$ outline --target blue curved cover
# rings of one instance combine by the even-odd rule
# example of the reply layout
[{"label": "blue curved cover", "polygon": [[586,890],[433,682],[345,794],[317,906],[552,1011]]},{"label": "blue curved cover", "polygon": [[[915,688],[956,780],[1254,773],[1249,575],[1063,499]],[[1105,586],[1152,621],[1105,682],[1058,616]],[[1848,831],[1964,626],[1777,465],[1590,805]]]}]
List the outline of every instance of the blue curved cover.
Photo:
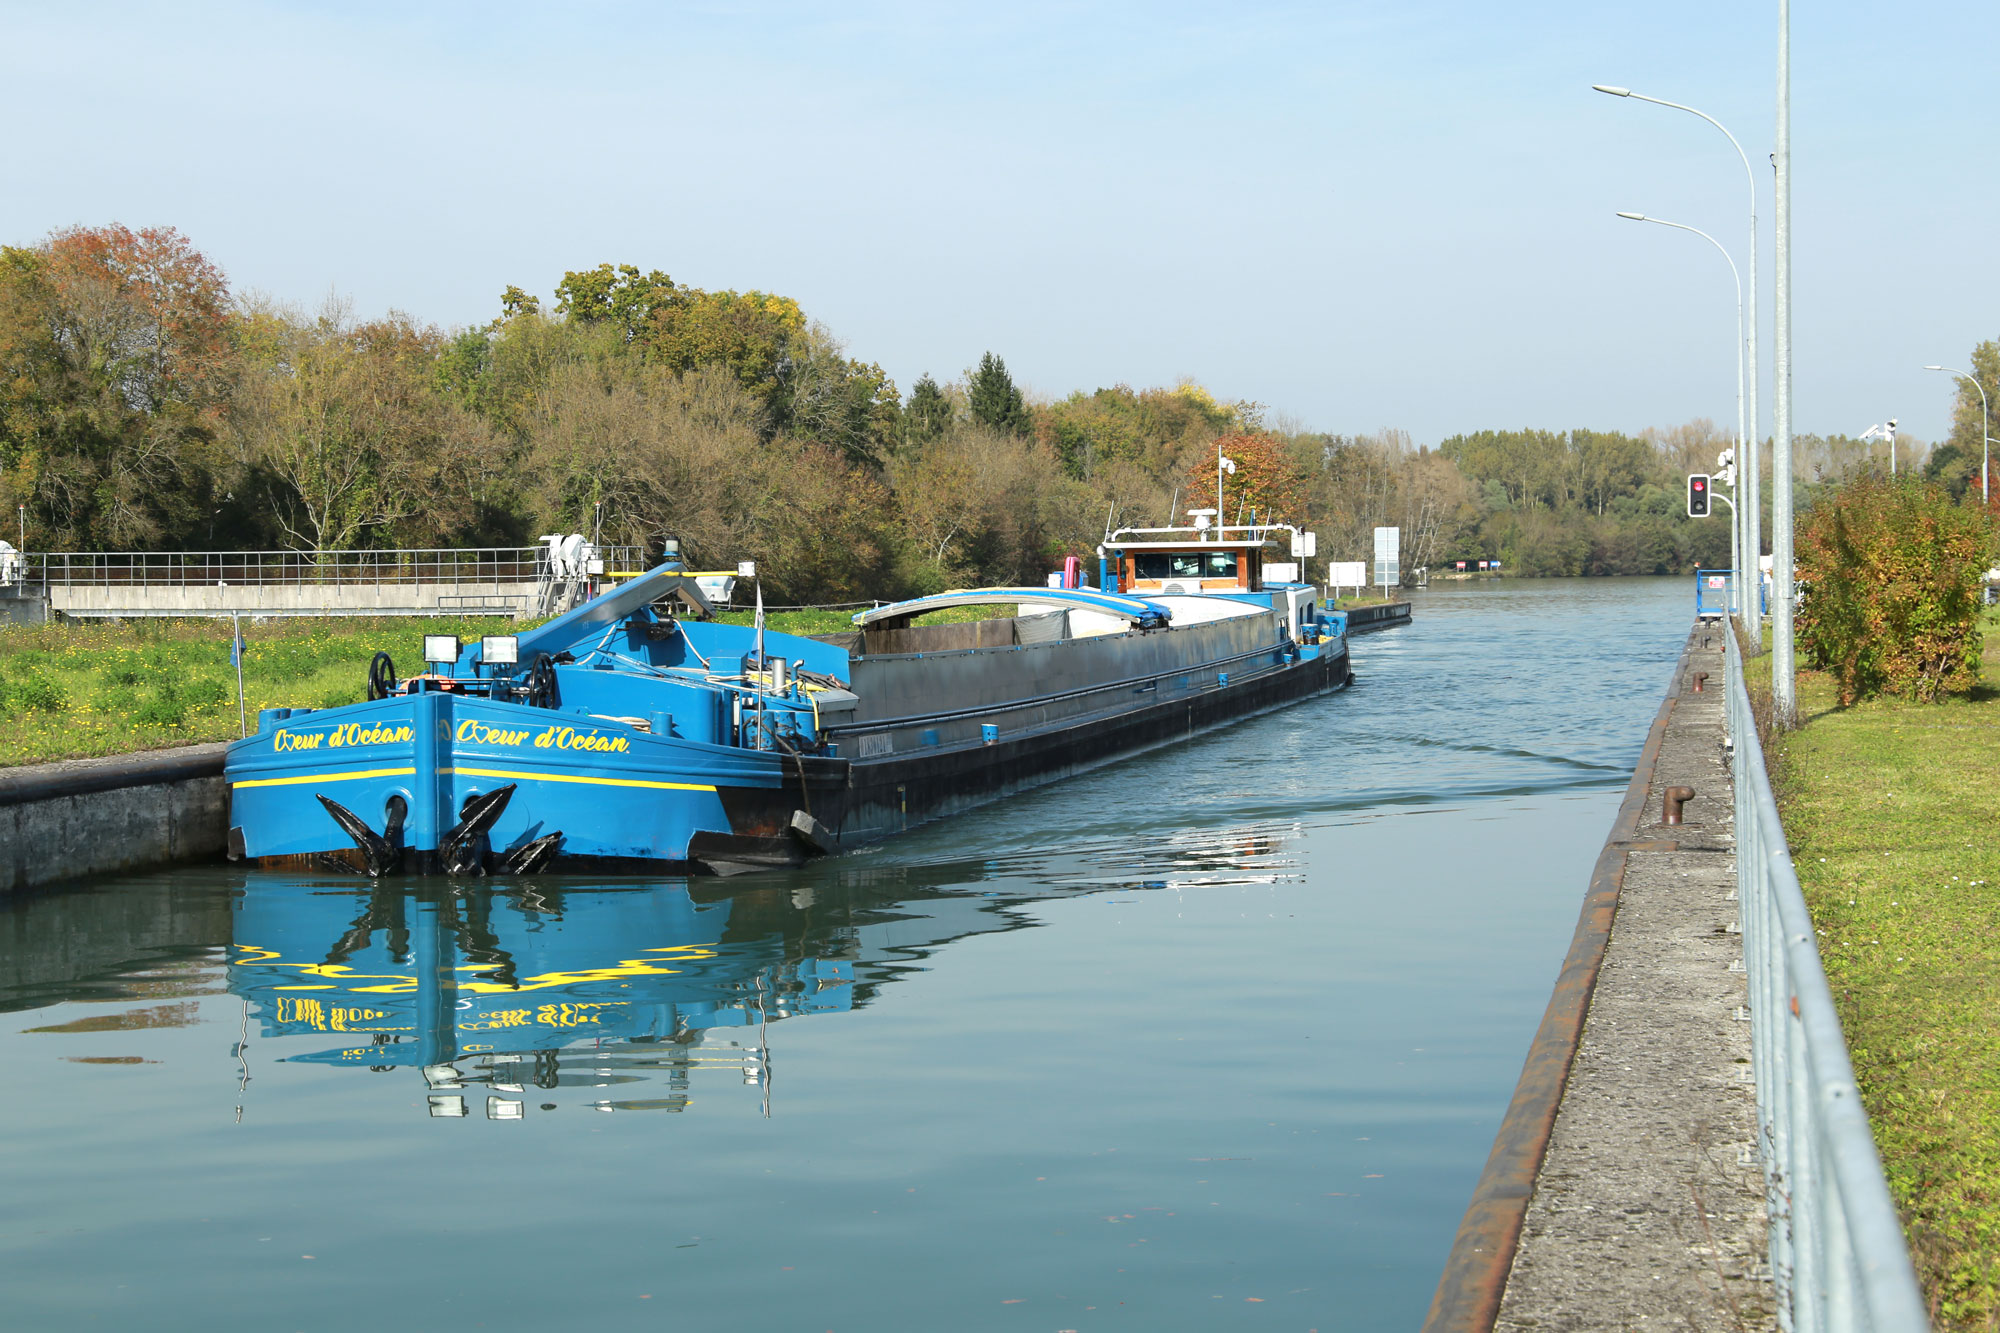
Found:
[{"label": "blue curved cover", "polygon": [[1086,609],[1123,618],[1143,628],[1164,628],[1171,620],[1171,611],[1162,604],[1137,597],[1088,589],[1059,589],[1043,587],[999,587],[956,591],[893,603],[856,613],[852,618],[857,628],[897,620],[945,608],[1001,602],[1030,602]]}]

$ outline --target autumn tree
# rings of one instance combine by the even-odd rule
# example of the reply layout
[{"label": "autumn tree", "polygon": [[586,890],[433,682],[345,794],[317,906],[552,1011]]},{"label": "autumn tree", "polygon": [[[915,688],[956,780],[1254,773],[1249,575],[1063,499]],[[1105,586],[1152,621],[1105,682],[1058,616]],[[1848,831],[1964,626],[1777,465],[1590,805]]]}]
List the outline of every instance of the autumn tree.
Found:
[{"label": "autumn tree", "polygon": [[906,539],[914,549],[913,585],[928,592],[958,585],[1037,583],[1066,554],[1085,554],[1098,537],[1103,514],[1095,493],[1062,473],[1046,443],[968,422],[957,423],[923,449],[896,456],[888,471]]},{"label": "autumn tree", "polygon": [[[1224,502],[1230,512],[1217,518],[1226,526],[1245,522],[1253,512],[1258,522],[1289,522],[1303,527],[1307,509],[1307,477],[1278,436],[1264,432],[1245,432],[1221,436],[1214,444],[1223,457],[1233,462],[1236,470],[1223,476]],[[1183,494],[1206,501],[1216,484],[1218,462],[1212,453],[1203,452],[1183,476]]]},{"label": "autumn tree", "polygon": [[578,530],[603,504],[606,538],[655,547],[663,537],[676,537],[696,566],[725,564],[737,558],[756,496],[751,477],[760,466],[759,405],[724,366],[712,365],[682,375],[630,359],[569,363],[554,370],[528,418],[522,467],[532,513],[543,530]]},{"label": "autumn tree", "polygon": [[889,494],[873,474],[830,445],[816,441],[787,439],[762,448],[744,495],[750,498],[742,549],[757,553],[760,579],[777,598],[799,604],[846,602],[880,596],[889,580],[895,557],[894,506]]},{"label": "autumn tree", "polygon": [[396,313],[380,320],[355,324],[342,302],[331,301],[310,320],[281,309],[261,308],[248,312],[243,340],[249,355],[233,427],[248,462],[272,480],[276,515],[287,539],[300,548],[317,552],[352,548],[369,534],[400,530],[405,537],[436,543],[456,536],[471,520],[493,478],[494,452],[483,423],[436,390],[437,363],[447,341],[441,331]]},{"label": "autumn tree", "polygon": [[1178,476],[1221,435],[1257,428],[1259,405],[1243,402],[1223,404],[1198,384],[1188,382],[1170,389],[1135,390],[1125,384],[1074,395],[1035,412],[1037,434],[1051,446],[1070,475],[1090,479],[1107,463],[1120,462],[1138,468],[1163,481]]},{"label": "autumn tree", "polygon": [[[642,275],[634,265],[602,263],[589,270],[567,272],[556,288],[556,313],[580,324],[603,324],[613,329],[624,343],[642,340],[649,334],[655,316],[689,300],[689,294],[678,288],[667,274],[658,270]],[[539,303],[512,286],[503,295],[503,311],[538,309]]]},{"label": "autumn tree", "polygon": [[87,547],[147,545],[196,528],[231,482],[230,459],[216,443],[231,391],[228,288],[222,273],[173,228],[133,229],[115,225],[57,231],[39,246],[0,249],[0,467],[10,499],[27,505],[47,545]]},{"label": "autumn tree", "polygon": [[794,340],[794,351],[781,384],[776,424],[790,435],[834,446],[851,462],[867,465],[879,463],[894,442],[901,419],[900,395],[880,365],[847,359],[842,345],[825,327],[815,324]]}]

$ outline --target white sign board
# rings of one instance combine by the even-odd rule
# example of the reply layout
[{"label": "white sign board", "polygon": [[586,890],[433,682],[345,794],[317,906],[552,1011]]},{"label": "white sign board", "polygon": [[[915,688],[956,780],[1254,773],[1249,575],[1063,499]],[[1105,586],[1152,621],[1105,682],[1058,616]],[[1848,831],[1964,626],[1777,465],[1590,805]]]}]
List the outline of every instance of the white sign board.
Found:
[{"label": "white sign board", "polygon": [[1400,582],[1400,529],[1396,527],[1376,527],[1374,531],[1374,583],[1384,587],[1398,586]]},{"label": "white sign board", "polygon": [[1366,585],[1368,580],[1367,563],[1362,561],[1352,562],[1329,562],[1327,580],[1330,586],[1338,588],[1351,586],[1358,589]]}]

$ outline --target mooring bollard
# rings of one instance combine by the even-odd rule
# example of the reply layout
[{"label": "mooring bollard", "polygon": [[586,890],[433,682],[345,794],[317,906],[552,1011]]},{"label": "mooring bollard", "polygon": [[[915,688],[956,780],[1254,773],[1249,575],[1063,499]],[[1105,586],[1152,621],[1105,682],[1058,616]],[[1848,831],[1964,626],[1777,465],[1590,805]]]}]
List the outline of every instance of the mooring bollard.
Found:
[{"label": "mooring bollard", "polygon": [[1692,690],[1697,693],[1704,692],[1705,681],[1710,677],[1708,672],[1695,672],[1692,677]]},{"label": "mooring bollard", "polygon": [[1693,799],[1696,794],[1693,788],[1685,786],[1673,786],[1665,789],[1663,796],[1664,824],[1669,825],[1681,825],[1683,821],[1683,807],[1686,801]]}]

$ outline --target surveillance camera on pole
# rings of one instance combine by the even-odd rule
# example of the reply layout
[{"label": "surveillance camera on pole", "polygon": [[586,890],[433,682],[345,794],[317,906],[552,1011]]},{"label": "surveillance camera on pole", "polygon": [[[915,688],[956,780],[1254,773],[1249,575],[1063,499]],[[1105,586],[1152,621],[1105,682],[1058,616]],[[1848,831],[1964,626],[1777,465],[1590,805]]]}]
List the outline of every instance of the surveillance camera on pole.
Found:
[{"label": "surveillance camera on pole", "polygon": [[1711,510],[1711,494],[1710,490],[1711,478],[1709,474],[1689,474],[1687,484],[1687,512],[1689,517],[1702,518],[1710,516]]},{"label": "surveillance camera on pole", "polygon": [[1897,461],[1895,445],[1897,419],[1891,418],[1884,424],[1871,426],[1860,438],[1863,442],[1878,439],[1885,441],[1888,447],[1892,477],[1897,473]]}]

